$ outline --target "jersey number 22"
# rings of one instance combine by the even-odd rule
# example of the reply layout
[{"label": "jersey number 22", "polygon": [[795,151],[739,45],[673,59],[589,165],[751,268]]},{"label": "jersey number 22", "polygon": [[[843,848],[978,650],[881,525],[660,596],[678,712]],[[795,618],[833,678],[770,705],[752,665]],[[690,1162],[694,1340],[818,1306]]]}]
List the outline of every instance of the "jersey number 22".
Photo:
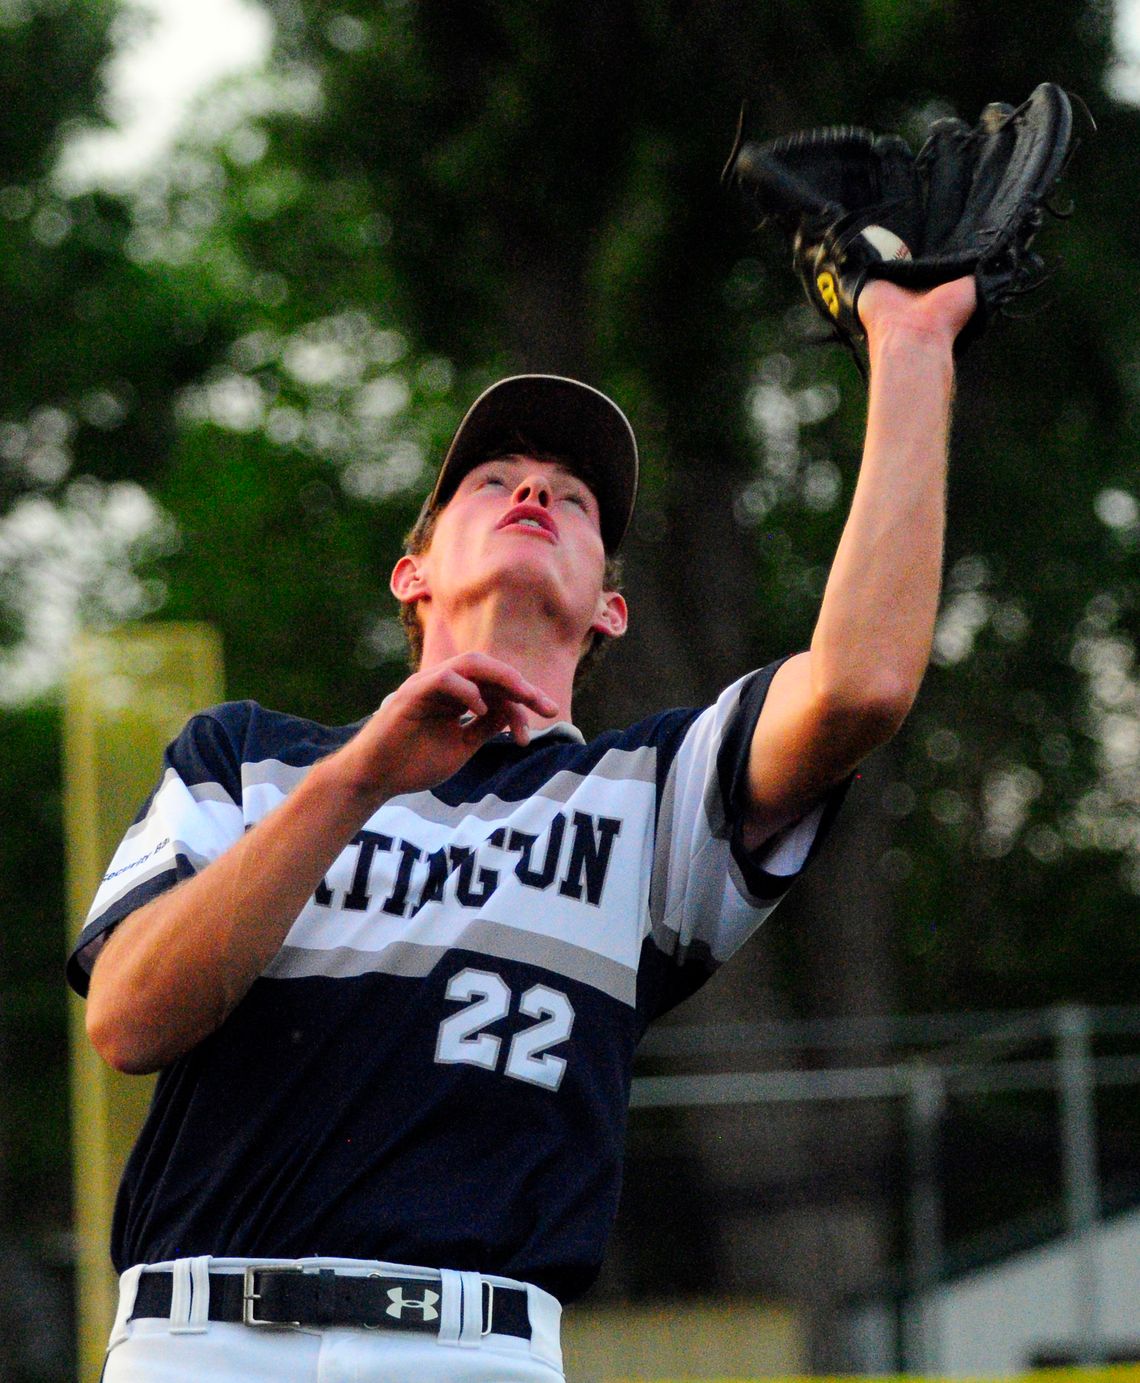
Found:
[{"label": "jersey number 22", "polygon": [[[497,1069],[503,1040],[484,1030],[511,1012],[511,990],[499,974],[468,968],[455,974],[447,985],[446,998],[464,1002],[467,1006],[440,1022],[435,1057],[437,1064],[467,1063],[493,1070]],[[539,1020],[511,1037],[503,1070],[505,1075],[557,1091],[565,1071],[565,1059],[550,1054],[549,1049],[569,1038],[575,1013],[566,994],[537,983],[519,997],[518,1010],[522,1015]]]}]

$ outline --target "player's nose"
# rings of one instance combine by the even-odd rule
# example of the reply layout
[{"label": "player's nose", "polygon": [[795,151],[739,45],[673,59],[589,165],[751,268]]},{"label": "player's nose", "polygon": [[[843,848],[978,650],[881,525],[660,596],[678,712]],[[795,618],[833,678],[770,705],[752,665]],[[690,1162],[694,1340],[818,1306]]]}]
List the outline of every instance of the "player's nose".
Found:
[{"label": "player's nose", "polygon": [[551,488],[546,478],[539,474],[525,476],[518,484],[512,498],[515,504],[526,503],[536,503],[545,508],[551,507]]}]

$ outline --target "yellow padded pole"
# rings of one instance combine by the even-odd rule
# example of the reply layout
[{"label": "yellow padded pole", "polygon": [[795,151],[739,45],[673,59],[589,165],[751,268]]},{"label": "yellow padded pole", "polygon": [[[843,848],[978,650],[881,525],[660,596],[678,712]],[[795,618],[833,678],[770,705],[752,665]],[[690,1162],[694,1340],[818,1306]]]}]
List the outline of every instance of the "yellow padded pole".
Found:
[{"label": "yellow padded pole", "polygon": [[[156,780],[162,751],[192,713],[223,699],[221,639],[205,624],[154,623],[130,626],[105,634],[87,634],[77,641],[64,692],[64,818],[67,847],[69,946],[80,928],[107,863],[124,832]],[[120,1173],[148,1106],[154,1078],[124,1076],[108,1068],[93,1051],[85,1036],[83,1002],[72,994],[70,1010],[72,1136],[74,1172],[78,1362],[78,1378],[97,1380],[115,1310],[117,1282],[108,1254],[111,1216]]]}]

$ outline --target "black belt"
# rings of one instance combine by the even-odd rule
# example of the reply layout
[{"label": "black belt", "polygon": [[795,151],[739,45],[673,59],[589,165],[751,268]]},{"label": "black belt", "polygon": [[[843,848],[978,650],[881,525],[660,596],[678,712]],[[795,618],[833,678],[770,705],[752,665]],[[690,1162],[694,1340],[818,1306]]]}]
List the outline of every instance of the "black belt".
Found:
[{"label": "black belt", "polygon": [[[440,1281],[378,1274],[352,1275],[330,1269],[305,1269],[299,1266],[257,1266],[235,1273],[210,1272],[209,1320],[261,1327],[289,1328],[349,1326],[439,1333],[442,1290]],[[531,1339],[526,1289],[496,1286],[482,1279],[482,1335],[493,1333]],[[174,1276],[166,1270],[141,1273],[131,1318],[170,1318]]]}]

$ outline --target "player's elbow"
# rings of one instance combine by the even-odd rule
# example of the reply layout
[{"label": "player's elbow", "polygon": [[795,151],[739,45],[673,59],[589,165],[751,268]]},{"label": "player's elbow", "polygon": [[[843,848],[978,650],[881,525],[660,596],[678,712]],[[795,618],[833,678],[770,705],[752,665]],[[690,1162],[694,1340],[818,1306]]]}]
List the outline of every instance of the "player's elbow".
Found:
[{"label": "player's elbow", "polygon": [[913,705],[918,688],[911,680],[886,670],[857,684],[831,688],[822,694],[824,720],[833,743],[839,743],[848,746],[846,757],[856,761],[889,741],[900,729]]},{"label": "player's elbow", "polygon": [[860,699],[860,714],[870,729],[886,740],[894,736],[902,726],[910,712],[918,693],[920,683],[899,673],[883,673],[863,690]]},{"label": "player's elbow", "polygon": [[110,1067],[124,1074],[135,1075],[147,1074],[157,1069],[162,1063],[156,1060],[137,1022],[132,1022],[128,1009],[108,991],[108,986],[96,984],[93,979],[86,1006],[85,1023],[87,1037],[95,1051]]},{"label": "player's elbow", "polygon": [[156,1043],[161,1039],[161,1026],[148,1016],[147,996],[137,979],[118,965],[119,955],[108,956],[106,947],[96,960],[90,979],[85,1012],[85,1026],[88,1039],[96,1052],[110,1067],[124,1074],[139,1075],[152,1073],[165,1063]]},{"label": "player's elbow", "polygon": [[89,998],[85,1019],[86,1032],[92,1047],[107,1065],[122,1073],[134,1075],[145,1074],[155,1068],[132,1038],[128,1026],[116,1017],[108,1014],[104,1006],[93,1002]]}]

